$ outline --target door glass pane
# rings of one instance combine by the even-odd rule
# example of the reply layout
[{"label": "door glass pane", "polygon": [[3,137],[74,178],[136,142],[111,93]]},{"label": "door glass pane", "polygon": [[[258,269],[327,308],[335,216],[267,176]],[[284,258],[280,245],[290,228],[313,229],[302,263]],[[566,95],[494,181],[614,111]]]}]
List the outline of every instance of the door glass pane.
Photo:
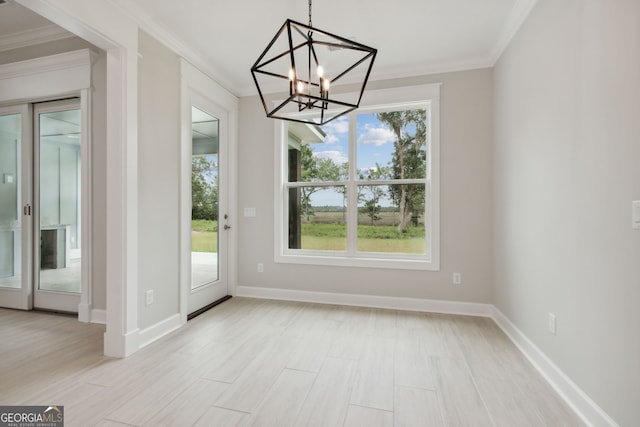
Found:
[{"label": "door glass pane", "polygon": [[81,114],[79,109],[39,114],[39,207],[40,265],[39,286],[40,290],[80,293],[81,289],[81,122]]},{"label": "door glass pane", "polygon": [[219,215],[218,204],[219,184],[218,180],[219,164],[218,136],[219,128],[219,121],[210,115],[192,106],[192,229],[191,233],[192,249],[191,257],[192,261],[191,290],[219,280],[218,263],[218,247]]},{"label": "door glass pane", "polygon": [[0,116],[0,287],[21,288],[21,176],[20,172],[21,156],[21,114]]}]

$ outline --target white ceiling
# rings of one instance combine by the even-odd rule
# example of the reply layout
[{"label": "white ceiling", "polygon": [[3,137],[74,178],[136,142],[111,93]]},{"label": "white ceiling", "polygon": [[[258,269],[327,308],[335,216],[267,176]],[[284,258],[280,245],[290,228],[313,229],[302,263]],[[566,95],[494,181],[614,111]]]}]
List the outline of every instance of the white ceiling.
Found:
[{"label": "white ceiling", "polygon": [[[492,66],[535,4],[536,0],[396,0],[316,0],[313,4],[313,26],[379,49],[370,79],[375,80],[477,68]],[[110,0],[132,15],[145,30],[201,68],[236,95],[256,94],[249,69],[287,18],[304,23],[308,22],[308,0],[182,0],[178,1],[158,0]],[[20,31],[23,27],[15,27],[16,19],[8,19],[6,11],[18,5],[0,6],[0,36],[10,30]],[[32,18],[20,16],[23,24]]]},{"label": "white ceiling", "polygon": [[[492,66],[533,5],[536,0],[396,0],[316,0],[313,4],[313,26],[379,49],[371,76],[372,80]],[[154,36],[189,50],[198,61],[197,66],[204,68],[222,84],[236,94],[245,95],[256,93],[249,69],[287,18],[304,23],[308,22],[308,0],[191,0],[169,1],[147,0],[113,0],[140,18],[139,22]]]}]

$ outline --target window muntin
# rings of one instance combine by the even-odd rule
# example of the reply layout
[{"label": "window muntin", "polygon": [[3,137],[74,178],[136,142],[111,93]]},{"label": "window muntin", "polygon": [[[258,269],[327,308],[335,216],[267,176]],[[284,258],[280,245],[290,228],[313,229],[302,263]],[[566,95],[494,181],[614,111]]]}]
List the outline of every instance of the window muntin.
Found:
[{"label": "window muntin", "polygon": [[[290,132],[290,127],[298,123],[282,122],[277,127],[283,147],[289,147],[288,156],[281,151],[283,178],[278,184],[282,204],[277,210],[276,237],[282,244],[276,254],[276,262],[439,270],[438,152],[439,84],[394,90],[370,92],[371,106],[363,106],[356,112],[317,128],[315,138]],[[292,239],[290,231],[301,209],[294,201],[302,198],[302,187],[313,192],[311,207],[317,215],[301,217],[304,223],[292,228],[300,234],[299,243]],[[313,241],[305,237],[311,234],[317,237],[340,235],[340,246],[300,243]],[[322,232],[313,228],[322,223],[322,227],[332,225],[341,231]],[[296,160],[302,165],[302,153],[305,157],[304,165],[296,172],[290,167]],[[404,164],[398,157],[402,146],[405,152]],[[393,102],[406,97],[407,102]]]}]

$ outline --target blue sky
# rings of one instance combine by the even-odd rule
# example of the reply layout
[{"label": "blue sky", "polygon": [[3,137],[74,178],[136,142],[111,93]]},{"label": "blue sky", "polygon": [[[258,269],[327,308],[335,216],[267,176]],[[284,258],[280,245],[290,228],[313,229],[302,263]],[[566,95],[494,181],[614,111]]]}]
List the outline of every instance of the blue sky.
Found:
[{"label": "blue sky", "polygon": [[[387,166],[392,157],[395,134],[377,119],[375,114],[357,114],[357,169],[362,170],[371,170],[378,163],[382,166]],[[343,116],[321,127],[327,133],[323,143],[309,145],[315,156],[322,158],[330,158],[337,164],[342,164],[348,161],[348,117]],[[312,205],[320,206],[327,205],[331,206],[343,204],[342,195],[332,190],[317,191],[312,197]]]},{"label": "blue sky", "polygon": [[[386,166],[391,158],[395,137],[394,133],[377,119],[375,114],[358,114],[357,119],[357,169],[362,170],[374,168],[376,163]],[[348,117],[343,116],[322,127],[327,136],[322,144],[314,144],[311,146],[315,156],[332,159],[336,164],[341,164],[347,161],[348,155]]]}]

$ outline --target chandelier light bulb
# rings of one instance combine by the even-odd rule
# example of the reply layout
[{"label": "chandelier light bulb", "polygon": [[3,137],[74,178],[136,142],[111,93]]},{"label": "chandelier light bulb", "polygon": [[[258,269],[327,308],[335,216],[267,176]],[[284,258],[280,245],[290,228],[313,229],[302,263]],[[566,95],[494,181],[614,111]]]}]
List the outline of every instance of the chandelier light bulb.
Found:
[{"label": "chandelier light bulb", "polygon": [[320,78],[324,77],[324,70],[322,66],[320,64],[317,68],[317,76]]},{"label": "chandelier light bulb", "polygon": [[330,88],[330,81],[326,79],[324,79],[323,82],[322,87],[323,85],[323,90],[326,92],[328,92]]},{"label": "chandelier light bulb", "polygon": [[295,73],[293,68],[290,68],[288,73],[288,77],[290,81],[294,81],[295,77]]},{"label": "chandelier light bulb", "polygon": [[303,93],[304,91],[304,85],[303,83],[299,81],[297,84],[297,92],[299,93]]}]

